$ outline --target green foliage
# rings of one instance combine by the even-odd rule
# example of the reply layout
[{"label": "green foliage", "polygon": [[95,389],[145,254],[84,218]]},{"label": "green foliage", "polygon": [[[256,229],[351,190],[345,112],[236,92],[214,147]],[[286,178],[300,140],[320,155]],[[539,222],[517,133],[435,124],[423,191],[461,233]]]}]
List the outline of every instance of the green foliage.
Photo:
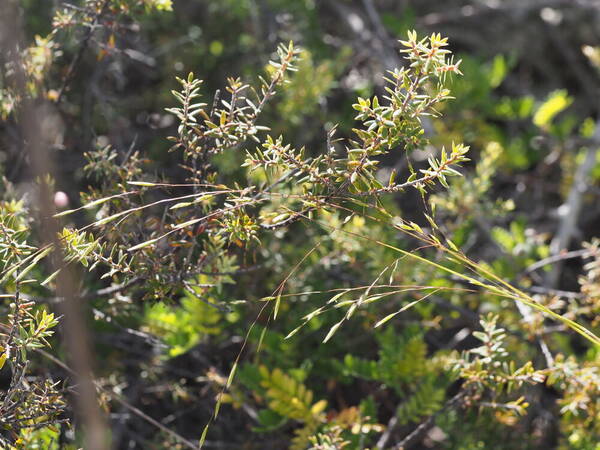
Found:
[{"label": "green foliage", "polygon": [[423,417],[431,415],[438,411],[441,407],[445,398],[445,389],[440,388],[435,377],[428,377],[420,382],[414,390],[414,392],[403,401],[396,410],[396,414],[400,424],[404,424],[417,421]]},{"label": "green foliage", "polygon": [[304,117],[318,113],[319,107],[332,89],[336,87],[337,80],[347,64],[350,54],[350,48],[344,48],[335,59],[317,62],[311,52],[303,48],[300,54],[296,72],[282,95],[282,99],[277,106],[277,112],[288,119],[293,126],[298,126]]},{"label": "green foliage", "polygon": [[367,361],[356,358],[349,354],[344,359],[344,369],[348,374],[382,382],[390,387],[395,387],[401,393],[404,386],[409,385],[422,377],[426,372],[425,368],[427,363],[426,352],[426,345],[420,332],[413,327],[405,331],[403,335],[397,335],[392,327],[377,335],[379,357],[378,361]]},{"label": "green foliage", "polygon": [[383,426],[375,423],[371,415],[374,406],[372,402],[366,401],[358,407],[352,407],[346,408],[336,414],[324,413],[327,403],[324,399],[315,402],[313,392],[307,389],[304,383],[277,368],[270,372],[265,366],[247,366],[242,369],[241,378],[245,385],[252,389],[253,393],[266,397],[265,404],[269,407],[258,412],[258,416],[261,426],[257,431],[266,432],[282,427],[290,419],[302,425],[294,430],[294,436],[290,442],[290,449],[318,448],[326,443],[336,442],[344,445],[355,444],[371,433],[383,430]]},{"label": "green foliage", "polygon": [[321,420],[321,414],[326,407],[327,403],[323,400],[319,400],[313,404],[313,393],[300,383],[276,369],[270,373],[266,367],[262,366],[259,368],[262,381],[260,384],[266,391],[269,408],[278,414],[284,417],[302,422],[311,422]]},{"label": "green foliage", "polygon": [[147,306],[143,320],[152,334],[162,338],[169,348],[168,355],[172,357],[179,355],[189,350],[207,336],[220,334],[222,330],[221,324],[224,314],[214,306],[214,299],[196,298],[202,295],[202,288],[191,285],[179,305],[170,305],[163,302],[158,302]]},{"label": "green foliage", "polygon": [[600,392],[598,388],[600,384],[598,369],[598,352],[594,351],[588,361],[581,364],[577,363],[573,357],[566,358],[562,357],[557,358],[556,365],[549,371],[548,384],[560,389],[565,393],[559,401],[560,411],[562,415],[561,425],[569,445],[573,448],[594,448],[589,446],[596,445],[593,436],[600,435],[598,420],[600,416]]},{"label": "green foliage", "polygon": [[572,102],[572,98],[570,98],[565,90],[559,90],[550,94],[544,103],[539,106],[533,117],[533,123],[537,126],[543,128],[548,128],[554,117],[569,106]]},{"label": "green foliage", "polygon": [[[470,350],[457,359],[456,368],[459,377],[463,378],[468,387],[473,386],[477,389],[492,388],[500,392],[505,391],[509,394],[513,391],[522,387],[524,383],[541,383],[546,379],[543,371],[537,371],[532,367],[532,363],[528,362],[521,367],[517,368],[514,361],[507,358],[508,354],[504,347],[503,342],[506,337],[505,330],[497,327],[498,316],[490,315],[486,318],[481,320],[483,331],[473,332],[474,337],[481,341],[483,345]],[[522,413],[521,408],[516,411]]]},{"label": "green foliage", "polygon": [[[258,89],[235,78],[228,78],[227,100],[217,98],[212,109],[198,100],[202,82],[191,74],[185,79],[178,78],[182,90],[173,92],[180,106],[166,110],[175,115],[180,123],[170,151],[181,150],[188,181],[185,186],[136,178],[135,169],[121,172],[95,155],[90,158],[89,172],[119,174],[122,190],[94,200],[85,207],[101,205],[108,210],[94,225],[107,231],[117,219],[122,226],[139,228],[140,212],[164,203],[168,205],[161,223],[134,245],[122,242],[135,257],[128,267],[144,279],[152,270],[156,297],[182,289],[187,292],[179,306],[168,306],[163,302],[148,307],[144,319],[149,331],[162,336],[171,347],[170,356],[183,355],[205,336],[223,334],[223,313],[210,308],[229,308],[217,298],[226,283],[233,282],[226,274],[239,266],[238,249],[261,248],[264,239],[273,240],[269,233],[306,219],[325,228],[333,243],[353,246],[356,238],[365,239],[393,254],[386,266],[376,265],[379,274],[364,287],[341,289],[325,304],[305,314],[302,324],[287,335],[289,339],[309,324],[330,327],[323,342],[334,341],[334,336],[355,314],[363,316],[372,304],[385,304],[387,299],[409,291],[423,292],[374,324],[375,329],[441,291],[454,289],[445,284],[398,286],[391,284],[405,258],[432,270],[453,275],[496,296],[512,299],[557,319],[592,341],[598,340],[593,333],[502,280],[486,265],[469,260],[447,237],[442,241],[437,234],[439,227],[432,216],[426,215],[432,231],[426,231],[419,224],[396,217],[384,207],[378,196],[414,188],[423,196],[439,182],[450,194],[435,196],[433,201],[452,214],[459,212],[475,223],[493,211],[509,212],[510,205],[485,199],[502,147],[497,141],[488,145],[471,180],[450,182],[448,177],[462,175],[454,168],[467,160],[468,146],[453,143],[449,151],[442,147],[438,156],[429,156],[427,168],[416,169],[409,163],[409,177],[398,182],[393,171],[384,185],[377,177],[379,158],[399,148],[408,153],[429,143],[421,123],[428,117],[439,117],[439,109],[450,97],[448,74],[460,72],[446,48],[447,41],[436,34],[420,41],[412,31],[402,43],[410,67],[389,72],[384,99],[360,97],[353,107],[362,126],[353,130],[357,140],[348,140],[345,155],[339,151],[334,127],[328,131],[326,153],[317,155],[265,133],[269,129],[256,123],[266,104],[287,80],[287,71],[301,70],[291,81],[292,93],[310,66],[297,65],[296,58],[301,52],[291,44],[277,48],[278,61],[271,61],[266,79],[261,77]],[[509,423],[525,413],[527,405],[522,396],[502,403],[497,396],[543,381],[545,374],[534,369],[530,361],[519,367],[504,348],[505,332],[496,326],[497,316],[481,321],[484,331],[472,333],[484,345],[452,357],[429,356],[422,329],[410,326],[398,335],[392,327],[376,336],[378,360],[367,360],[347,353],[343,363],[332,368],[348,378],[363,378],[391,390],[400,400],[394,412],[399,423],[406,424],[437,413],[443,407],[449,375],[463,379],[465,395],[482,406],[494,409],[500,422]],[[284,373],[280,367],[252,369],[248,366],[241,376],[255,395],[261,391],[267,408],[258,414],[262,431],[278,429],[290,419],[300,424],[291,440],[291,448],[305,448],[310,441],[317,443],[333,439],[355,439],[356,428],[337,416],[335,420],[325,419],[326,400],[313,403],[313,392],[298,379]],[[378,234],[364,236],[364,225],[379,222],[444,253],[451,264],[447,266],[380,240]],[[236,150],[248,141],[257,142],[256,150],[246,150],[246,178],[228,184],[211,163],[213,158]],[[544,256],[538,245],[528,251],[524,228],[514,221],[510,233],[498,227],[490,233],[508,253]],[[279,319],[285,285],[298,266],[262,301],[274,304],[272,319]],[[500,85],[508,70],[504,58],[493,62],[487,81],[491,88]],[[83,235],[72,239],[72,251],[82,263],[95,242]],[[162,188],[190,187],[193,193],[143,201]],[[220,393],[213,418],[217,417],[223,401],[241,402]],[[105,235],[102,245],[117,246],[122,236]],[[169,248],[177,256],[166,266],[161,258]],[[320,316],[337,311],[338,319],[332,324]],[[300,264],[320,247],[305,248]],[[452,362],[453,373],[443,373],[443,361]],[[496,264],[503,276],[512,275],[501,262]],[[258,338],[257,347],[264,346],[266,327]],[[234,368],[225,386],[226,391],[236,373]],[[179,282],[164,290],[165,280]],[[367,433],[377,429],[374,425],[357,433]],[[275,350],[267,339],[266,354]],[[130,204],[126,210],[120,203],[125,197]],[[337,210],[346,214],[344,219],[332,213]],[[524,259],[517,268],[534,260]],[[490,401],[480,399],[492,392]],[[389,275],[389,284],[379,281]],[[99,151],[111,155],[106,148]]]},{"label": "green foliage", "polygon": [[26,212],[22,202],[12,200],[0,202],[0,253],[2,257],[2,267],[0,283],[5,293],[1,297],[8,300],[6,320],[2,325],[2,342],[0,346],[0,370],[3,375],[3,401],[0,406],[1,426],[5,431],[0,437],[0,443],[5,447],[15,446],[28,449],[29,435],[34,431],[60,421],[65,405],[59,383],[43,378],[25,379],[32,351],[50,346],[49,340],[58,324],[58,318],[43,306],[39,306],[23,292],[30,285],[39,285],[42,274],[39,267],[40,261],[50,253],[51,248],[38,248],[30,244],[30,235]]},{"label": "green foliage", "polygon": [[388,388],[393,389],[401,399],[400,405],[396,411],[396,415],[401,423],[416,422],[421,417],[433,414],[440,408],[445,396],[444,382],[439,378],[440,369],[431,358],[427,358],[427,349],[421,332],[416,327],[410,327],[400,336],[390,326],[386,331],[377,335],[379,359],[375,361],[366,361],[349,354],[345,356],[342,370],[344,374],[379,382]]}]

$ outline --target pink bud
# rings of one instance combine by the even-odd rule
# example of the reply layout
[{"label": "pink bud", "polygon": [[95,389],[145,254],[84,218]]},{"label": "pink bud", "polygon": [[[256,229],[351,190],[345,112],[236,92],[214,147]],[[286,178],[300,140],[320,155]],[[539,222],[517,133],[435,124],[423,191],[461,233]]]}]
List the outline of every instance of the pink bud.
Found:
[{"label": "pink bud", "polygon": [[62,191],[57,191],[54,196],[54,201],[55,207],[59,209],[64,208],[69,205],[69,199],[66,193]]}]

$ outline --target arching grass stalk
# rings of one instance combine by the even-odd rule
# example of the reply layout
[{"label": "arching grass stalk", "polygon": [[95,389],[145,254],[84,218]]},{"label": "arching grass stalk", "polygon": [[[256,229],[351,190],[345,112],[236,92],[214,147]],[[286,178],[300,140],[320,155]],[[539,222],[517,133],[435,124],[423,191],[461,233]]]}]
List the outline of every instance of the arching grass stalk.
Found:
[{"label": "arching grass stalk", "polygon": [[[445,254],[447,259],[461,265],[466,269],[476,274],[479,278],[470,275],[456,270],[422,256],[413,251],[405,250],[385,242],[317,220],[304,216],[307,220],[331,231],[341,232],[389,249],[403,256],[428,265],[456,277],[482,289],[491,294],[517,301],[541,312],[554,319],[559,321],[592,343],[600,346],[600,338],[594,333],[582,325],[557,313],[549,308],[539,303],[526,293],[504,280],[482,265],[472,260],[457,249],[451,241],[448,245],[443,244],[437,237],[426,234],[418,225],[403,223],[399,225],[393,224],[394,228],[419,240]],[[349,316],[348,314],[330,329],[325,340],[330,339],[342,323]],[[404,307],[392,315],[395,315],[408,309],[424,299],[423,298]],[[361,217],[381,222],[382,220],[368,214],[362,214]],[[352,213],[356,212],[337,205],[329,205]],[[380,321],[378,325],[392,318],[388,316]],[[294,334],[299,329],[295,329],[288,337]]]}]

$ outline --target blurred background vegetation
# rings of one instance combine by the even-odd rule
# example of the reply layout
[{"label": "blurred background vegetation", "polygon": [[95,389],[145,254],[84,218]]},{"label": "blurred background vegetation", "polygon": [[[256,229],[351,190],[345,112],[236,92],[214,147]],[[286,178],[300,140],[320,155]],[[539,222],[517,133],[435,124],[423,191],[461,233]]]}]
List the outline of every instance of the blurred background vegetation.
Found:
[{"label": "blurred background vegetation", "polygon": [[[325,152],[327,132],[337,123],[337,137],[351,137],[356,97],[383,96],[385,71],[404,66],[398,41],[414,28],[422,36],[439,33],[447,37],[464,75],[450,83],[453,100],[440,106],[443,116],[422,122],[430,144],[409,154],[391,152],[382,159],[377,177],[386,181],[393,170],[406,175],[411,165],[421,169],[434,150],[461,141],[470,147],[470,161],[448,189],[438,188],[425,206],[418,191],[408,191],[382,199],[389,212],[428,227],[424,214],[435,210],[436,222],[461,250],[555,311],[600,331],[600,281],[598,243],[600,224],[600,128],[600,4],[593,0],[73,0],[22,0],[18,3],[28,48],[28,88],[43,113],[42,123],[56,167],[54,185],[73,209],[94,198],[93,192],[120,193],[117,184],[143,173],[153,180],[186,181],[178,151],[170,152],[167,137],[178,133],[171,91],[192,71],[203,80],[201,91],[207,104],[230,76],[254,83],[281,42],[293,41],[301,50],[297,73],[264,112],[260,122],[312,156]],[[181,437],[197,444],[220,396],[220,412],[206,433],[205,448],[249,449],[310,448],[396,448],[501,449],[600,449],[600,349],[538,313],[482,292],[447,291],[431,296],[376,330],[373,325],[404,303],[420,298],[408,291],[360,312],[324,346],[323,337],[344,314],[340,310],[317,316],[289,340],[283,338],[340,290],[371,285],[398,256],[390,248],[370,245],[347,234],[327,233],[309,224],[297,223],[260,237],[262,244],[236,249],[234,257],[219,260],[221,276],[198,274],[191,289],[168,289],[136,284],[130,290],[102,291],[119,280],[93,271],[79,274],[91,336],[101,406],[109,424],[112,449],[186,448]],[[16,100],[9,94],[10,69],[0,80],[0,165],[4,216],[22,213],[35,236],[35,183],[15,116]],[[71,424],[18,430],[22,448],[77,448],[82,445],[72,407],[62,414]],[[400,260],[389,282],[396,285],[460,286],[458,280],[414,260]],[[407,241],[397,230],[355,215],[345,224],[343,215],[332,212],[322,221],[406,249]],[[64,382],[66,402],[71,402],[69,372],[42,355],[33,353],[29,376]],[[230,183],[246,180],[245,151],[220,154],[212,161],[220,177]],[[459,352],[478,349],[483,362],[487,335],[503,347],[475,370]],[[285,294],[276,321],[259,313],[292,269]],[[52,290],[32,285],[23,292],[52,308]],[[121,163],[112,180],[94,175],[91,169]],[[473,371],[479,371],[480,390],[461,397]],[[63,361],[69,360],[60,339],[53,338],[51,353]],[[236,358],[240,358],[232,388],[221,394]],[[82,214],[67,218],[78,227],[95,217]],[[112,393],[144,413],[140,416],[114,399]],[[158,428],[143,416],[151,417],[173,433]],[[499,361],[513,366],[498,374]]]}]

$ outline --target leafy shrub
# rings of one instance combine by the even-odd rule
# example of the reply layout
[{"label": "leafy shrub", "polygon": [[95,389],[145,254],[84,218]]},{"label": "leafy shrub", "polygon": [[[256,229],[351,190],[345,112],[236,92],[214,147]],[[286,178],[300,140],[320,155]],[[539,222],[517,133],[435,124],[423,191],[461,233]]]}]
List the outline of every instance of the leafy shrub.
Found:
[{"label": "leafy shrub", "polygon": [[[495,120],[520,119],[559,139],[573,132],[567,120],[556,120],[572,101],[566,91],[555,91],[535,108],[531,97],[489,99],[510,71],[510,62],[500,55],[482,69],[472,60],[454,61],[446,39],[435,33],[421,40],[411,31],[401,45],[407,66],[387,72],[384,96],[362,96],[352,105],[357,123],[350,138],[338,138],[338,126],[327,124],[318,148],[293,146],[282,134],[288,127],[269,116],[269,104],[278,96],[283,98],[275,111],[288,117],[294,129],[302,129],[304,116],[315,113],[320,98],[335,87],[336,64],[317,63],[310,52],[291,43],[279,46],[270,64],[254,85],[232,76],[222,91],[205,100],[204,83],[192,74],[177,79],[180,89],[171,91],[177,104],[165,110],[178,122],[168,151],[178,158],[179,171],[172,177],[152,167],[152,159],[132,149],[124,155],[99,139],[96,148],[85,153],[85,173],[91,185],[81,193],[81,206],[55,214],[57,219],[70,221],[58,235],[65,254],[62,267],[84,267],[82,297],[91,301],[98,328],[120,329],[151,347],[140,361],[144,379],[171,384],[155,398],[173,408],[173,417],[192,403],[211,403],[198,417],[209,425],[179,435],[121,399],[116,391],[136,377],[121,367],[119,349],[99,349],[106,363],[99,371],[109,389],[96,382],[102,407],[112,411],[119,403],[162,431],[160,446],[202,445],[236,425],[243,410],[265,446],[300,449],[386,447],[392,435],[406,436],[397,446],[409,445],[437,423],[452,449],[496,444],[497,430],[507,430],[518,448],[537,445],[540,436],[523,437],[530,406],[542,401],[541,389],[554,389],[559,397],[552,409],[560,424],[563,446],[592,449],[599,431],[598,374],[598,242],[586,244],[586,256],[593,258],[580,278],[581,292],[567,303],[555,295],[537,296],[529,291],[531,267],[551,252],[544,238],[530,234],[523,220],[513,220],[506,226],[489,226],[489,216],[508,216],[516,207],[513,201],[494,198],[493,179],[500,165],[514,170],[534,164],[540,155],[520,152],[523,137],[508,141],[484,123],[470,121],[482,130],[472,141],[484,144],[472,171],[467,171],[469,146],[452,140],[455,113],[485,98],[485,114]],[[59,320],[37,299],[56,289],[56,272],[42,265],[56,248],[45,244],[28,208],[5,179],[4,199],[0,205],[3,298],[9,299],[0,352],[0,368],[10,368],[8,388],[2,394],[3,446],[52,447],[67,428],[66,393],[50,376],[25,377],[33,362],[32,353],[54,359],[44,350]],[[26,99],[62,101],[72,70],[58,89],[48,89],[45,82],[60,51],[59,34],[95,22],[172,9],[171,1],[116,2],[85,1],[83,8],[57,12],[54,32],[19,55],[27,78],[26,91],[2,84],[0,101],[2,117],[12,117]],[[470,233],[480,226],[502,253],[488,263],[467,257]],[[413,192],[423,205],[423,217],[410,213],[401,201]],[[476,71],[476,86],[451,81],[466,66]],[[115,47],[114,34],[108,35],[98,58],[107,58]],[[387,157],[405,161],[406,171],[382,167]],[[569,339],[591,347],[584,356],[574,354]],[[53,179],[38,179],[38,185],[53,189]],[[246,16],[249,8],[236,4],[235,15]],[[210,53],[222,53],[222,44],[212,41]],[[177,362],[192,360],[189,372]],[[424,131],[434,123],[437,136]],[[459,98],[452,107],[451,87]],[[391,194],[403,194],[397,204]],[[335,63],[344,65],[345,53]]]}]

